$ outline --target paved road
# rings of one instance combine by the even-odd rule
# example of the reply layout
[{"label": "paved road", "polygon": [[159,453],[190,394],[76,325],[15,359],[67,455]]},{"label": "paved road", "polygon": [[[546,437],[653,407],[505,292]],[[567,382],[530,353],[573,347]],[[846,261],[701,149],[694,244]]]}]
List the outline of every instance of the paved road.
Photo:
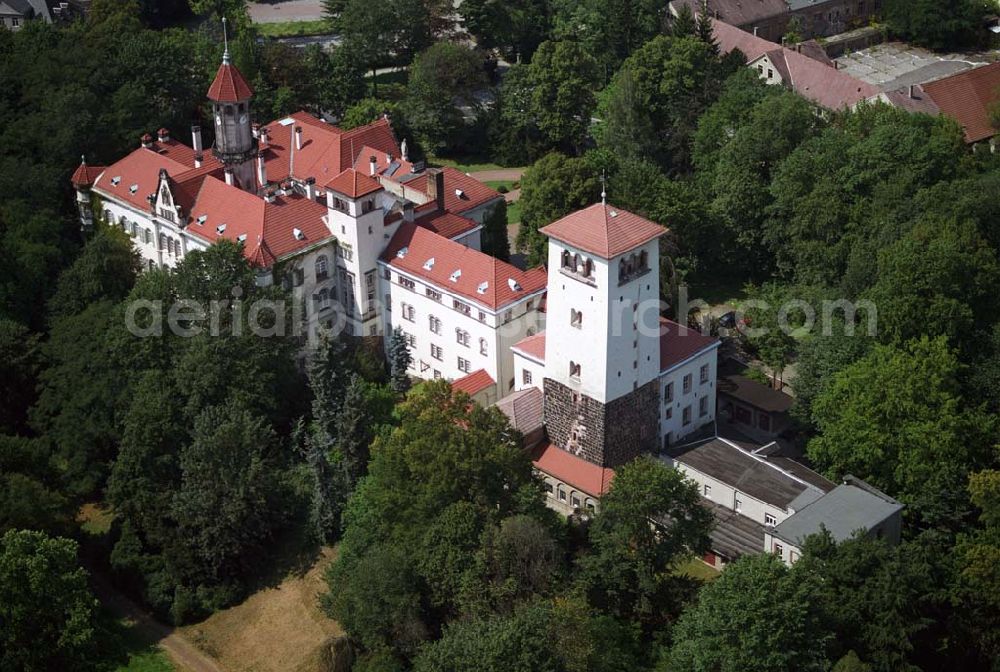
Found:
[{"label": "paved road", "polygon": [[155,641],[168,655],[176,667],[183,672],[225,672],[218,664],[204,654],[192,643],[180,635],[171,627],[160,623],[135,603],[115,589],[104,577],[92,571],[91,578],[96,595],[107,608],[119,617],[131,621],[144,639]]},{"label": "paved road", "polygon": [[321,0],[268,0],[249,3],[249,11],[252,21],[256,23],[275,23],[297,21],[317,20],[323,18],[324,13]]}]

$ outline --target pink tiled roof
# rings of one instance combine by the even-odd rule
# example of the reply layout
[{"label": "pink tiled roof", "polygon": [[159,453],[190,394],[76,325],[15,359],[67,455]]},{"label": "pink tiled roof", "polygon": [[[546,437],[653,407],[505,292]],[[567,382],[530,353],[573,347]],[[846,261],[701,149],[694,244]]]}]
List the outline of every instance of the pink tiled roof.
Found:
[{"label": "pink tiled roof", "polygon": [[780,45],[756,36],[731,24],[738,22],[734,21],[729,23],[712,18],[712,23],[714,37],[719,46],[721,53],[727,53],[737,48],[745,55],[747,63],[754,61],[765,53],[774,49],[780,49]]},{"label": "pink tiled roof", "polygon": [[[788,12],[788,6],[785,0],[707,0],[707,9],[709,14],[734,25],[747,25],[780,16]],[[687,5],[695,16],[702,11],[702,0],[674,0],[670,4],[674,11],[679,11],[681,6]]]},{"label": "pink tiled roof", "polygon": [[213,82],[208,91],[208,99],[219,102],[235,102],[247,100],[253,96],[253,91],[240,72],[236,67],[224,61],[220,66]]},{"label": "pink tiled roof", "polygon": [[350,198],[358,198],[374,192],[382,190],[382,186],[378,181],[367,175],[362,174],[350,167],[325,184],[326,188],[349,197]]},{"label": "pink tiled roof", "polygon": [[480,226],[478,223],[463,216],[448,212],[440,212],[436,210],[430,213],[416,218],[417,225],[434,232],[446,238],[453,240],[467,233]]},{"label": "pink tiled roof", "polygon": [[718,339],[706,335],[670,320],[660,318],[660,371],[664,371],[684,361],[690,357],[718,343]]},{"label": "pink tiled roof", "polygon": [[106,167],[104,166],[89,166],[83,159],[81,163],[74,172],[70,180],[74,186],[88,187],[94,184],[97,178]]},{"label": "pink tiled roof", "polygon": [[545,357],[545,346],[546,340],[545,331],[539,333],[525,338],[514,344],[511,348],[539,362],[544,363]]},{"label": "pink tiled roof", "polygon": [[783,57],[784,66],[775,65],[787,75],[786,81],[795,92],[824,108],[834,110],[853,107],[860,102],[880,95],[880,89],[871,84],[855,78],[840,70],[828,66],[805,55],[784,47],[778,53],[778,58]]},{"label": "pink tiled roof", "polygon": [[536,468],[543,472],[579,489],[592,496],[599,497],[605,494],[610,489],[615,473],[613,469],[600,467],[570,453],[550,443],[545,443],[533,454],[533,463]]},{"label": "pink tiled roof", "polygon": [[464,392],[470,396],[474,396],[479,393],[497,384],[485,369],[480,369],[462,378],[455,380],[452,384],[453,391],[460,391]]},{"label": "pink tiled roof", "polygon": [[990,109],[1000,98],[1000,63],[992,63],[924,84],[923,89],[942,113],[958,121],[964,129],[966,142],[971,143],[980,141],[993,136],[997,132],[990,120]]},{"label": "pink tiled roof", "polygon": [[[452,167],[444,167],[440,170],[444,177],[444,209],[456,213],[461,213],[471,210],[492,200],[498,200],[503,197],[500,193],[472,177]],[[429,194],[427,180],[417,178],[406,182],[406,187],[415,189],[425,194]],[[461,197],[457,191],[462,191]]]},{"label": "pink tiled roof", "polygon": [[598,203],[568,215],[542,228],[541,232],[563,242],[606,259],[610,259],[642,245],[664,234],[667,230],[663,227],[637,215],[610,205]]},{"label": "pink tiled roof", "polygon": [[[292,176],[301,180],[312,176],[321,185],[348,169],[354,167],[365,147],[374,148],[380,153],[398,155],[399,148],[388,120],[381,119],[368,125],[345,131],[324,122],[304,111],[299,111],[283,119],[274,121],[267,125],[269,142],[263,149],[268,177],[270,181],[280,181]],[[301,149],[295,149],[295,127],[302,128]],[[362,171],[367,174],[366,166]],[[281,125],[288,120],[292,122]]]},{"label": "pink tiled roof", "polygon": [[[433,284],[495,310],[545,289],[547,276],[543,267],[524,271],[488,255],[447,239],[414,223],[402,223],[382,255],[382,260],[394,268],[424,279]],[[459,276],[452,275],[461,270]],[[512,280],[516,287],[511,287]]]}]

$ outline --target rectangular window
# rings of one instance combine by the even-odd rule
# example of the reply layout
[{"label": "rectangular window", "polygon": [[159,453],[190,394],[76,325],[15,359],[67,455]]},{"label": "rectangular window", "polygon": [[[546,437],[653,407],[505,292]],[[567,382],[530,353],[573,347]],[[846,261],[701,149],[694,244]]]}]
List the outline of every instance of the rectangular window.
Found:
[{"label": "rectangular window", "polygon": [[683,381],[682,385],[683,387],[683,393],[686,394],[690,393],[692,386],[692,374],[688,374],[683,377]]},{"label": "rectangular window", "polygon": [[436,301],[440,302],[442,298],[442,294],[439,292],[429,287],[427,287],[425,291],[426,295],[430,298]]},{"label": "rectangular window", "polygon": [[510,321],[513,317],[513,311],[511,310],[507,310],[504,315],[504,321],[505,323]]},{"label": "rectangular window", "polygon": [[470,336],[468,332],[458,328],[456,328],[456,342],[466,347],[469,347]]},{"label": "rectangular window", "polygon": [[777,523],[776,517],[769,513],[765,513],[764,520],[765,518],[765,526],[774,527]]},{"label": "rectangular window", "polygon": [[783,553],[783,549],[782,545],[776,542],[775,541],[773,548],[774,554],[778,555],[780,557]]},{"label": "rectangular window", "polygon": [[703,487],[703,493],[704,497],[709,498],[711,498],[712,489],[710,485],[706,484]]},{"label": "rectangular window", "polygon": [[669,403],[673,401],[673,382],[668,382],[664,389],[664,402]]},{"label": "rectangular window", "polygon": [[478,316],[479,321],[484,322],[486,321],[486,313],[483,311],[479,311]]},{"label": "rectangular window", "polygon": [[366,293],[366,312],[370,313],[375,310],[376,284],[376,270],[372,270],[365,273]]},{"label": "rectangular window", "polygon": [[488,356],[488,341],[484,338],[480,338],[479,342],[480,350],[481,355]]},{"label": "rectangular window", "polygon": [[709,365],[705,364],[700,367],[700,383],[703,384],[707,383],[709,379]]},{"label": "rectangular window", "polygon": [[522,372],[522,380],[524,385],[532,385],[532,374],[530,370],[524,369]]},{"label": "rectangular window", "polygon": [[471,368],[469,360],[459,357],[457,358],[457,363],[459,370],[465,373],[469,373]]},{"label": "rectangular window", "polygon": [[581,504],[581,502],[579,498],[575,495],[574,494],[571,498],[571,505],[575,508],[579,508]]},{"label": "rectangular window", "polygon": [[682,424],[685,426],[691,424],[692,418],[692,407],[689,405],[683,409],[682,416]]},{"label": "rectangular window", "polygon": [[430,351],[432,357],[438,360],[443,360],[443,351],[441,347],[435,344],[431,344]]},{"label": "rectangular window", "polygon": [[429,318],[429,327],[431,332],[436,334],[440,334],[441,325],[441,321],[435,316],[431,315]]},{"label": "rectangular window", "polygon": [[709,397],[702,397],[699,401],[699,416],[704,417],[708,415],[709,409]]},{"label": "rectangular window", "polygon": [[544,488],[547,493],[552,494],[554,490],[552,483],[546,481],[544,484]]},{"label": "rectangular window", "polygon": [[415,310],[413,306],[406,303],[401,304],[402,317],[407,320],[411,322],[415,321]]},{"label": "rectangular window", "polygon": [[558,499],[565,502],[566,500],[566,493],[563,487],[559,485],[558,490]]},{"label": "rectangular window", "polygon": [[436,381],[436,379],[440,379],[442,376],[440,371],[438,370],[434,370],[433,373],[433,377]]},{"label": "rectangular window", "polygon": [[764,413],[760,413],[758,417],[758,425],[760,429],[766,431],[770,431],[771,426],[770,419],[769,415]]},{"label": "rectangular window", "polygon": [[405,340],[410,348],[414,348],[416,345],[416,340],[414,335],[409,333],[403,332]]},{"label": "rectangular window", "polygon": [[668,420],[672,419],[672,415],[673,409],[672,407],[668,407],[665,412],[665,418]]},{"label": "rectangular window", "polygon": [[408,289],[413,290],[415,287],[415,282],[412,280],[403,276],[399,276],[398,281],[400,285]]}]

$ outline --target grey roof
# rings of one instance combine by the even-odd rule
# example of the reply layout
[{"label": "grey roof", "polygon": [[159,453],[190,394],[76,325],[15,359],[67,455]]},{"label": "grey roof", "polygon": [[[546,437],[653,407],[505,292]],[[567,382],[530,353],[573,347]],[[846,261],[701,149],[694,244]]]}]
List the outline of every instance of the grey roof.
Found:
[{"label": "grey roof", "polygon": [[543,395],[540,389],[532,387],[511,394],[493,404],[510,419],[511,426],[523,434],[527,434],[543,426]]},{"label": "grey roof", "polygon": [[795,11],[812,7],[820,7],[834,0],[786,0],[790,10]]},{"label": "grey roof", "polygon": [[35,8],[32,5],[28,0],[0,0],[0,9],[5,6],[14,12],[21,14],[23,16],[28,16],[33,14]]},{"label": "grey roof", "polygon": [[839,542],[849,538],[858,530],[867,531],[902,510],[902,504],[858,480],[849,477],[847,482],[838,486],[830,492],[786,519],[772,530],[774,535],[790,543],[799,544],[807,537],[820,531],[822,526],[828,530],[835,541]]},{"label": "grey roof", "polygon": [[773,464],[764,455],[754,455],[720,438],[714,438],[670,449],[667,454],[675,461],[700,472],[764,502],[787,509],[795,500],[803,501],[800,497],[806,490],[811,490],[818,496],[823,494],[823,489]]},{"label": "grey roof", "polygon": [[[710,15],[729,24],[737,26],[745,25],[782,15],[788,12],[788,6],[784,0],[708,0],[707,7]],[[674,0],[670,4],[671,11],[676,14],[682,6],[687,5],[695,15],[700,13],[702,5],[701,0]]]},{"label": "grey roof", "polygon": [[702,499],[701,503],[712,512],[715,518],[715,526],[710,534],[712,550],[722,555],[730,560],[734,560],[744,555],[760,554],[764,549],[764,541],[765,531],[763,526],[749,518],[718,504]]}]

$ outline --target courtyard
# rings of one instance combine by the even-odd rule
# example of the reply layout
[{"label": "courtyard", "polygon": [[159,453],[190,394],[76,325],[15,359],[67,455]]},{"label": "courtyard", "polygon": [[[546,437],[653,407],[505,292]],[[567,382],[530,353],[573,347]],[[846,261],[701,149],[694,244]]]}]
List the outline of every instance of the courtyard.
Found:
[{"label": "courtyard", "polygon": [[959,53],[941,54],[900,42],[888,42],[862,50],[849,53],[836,59],[837,67],[854,77],[879,87],[884,91],[898,90],[913,84],[921,84],[935,80],[997,60],[997,52],[963,54]]}]

